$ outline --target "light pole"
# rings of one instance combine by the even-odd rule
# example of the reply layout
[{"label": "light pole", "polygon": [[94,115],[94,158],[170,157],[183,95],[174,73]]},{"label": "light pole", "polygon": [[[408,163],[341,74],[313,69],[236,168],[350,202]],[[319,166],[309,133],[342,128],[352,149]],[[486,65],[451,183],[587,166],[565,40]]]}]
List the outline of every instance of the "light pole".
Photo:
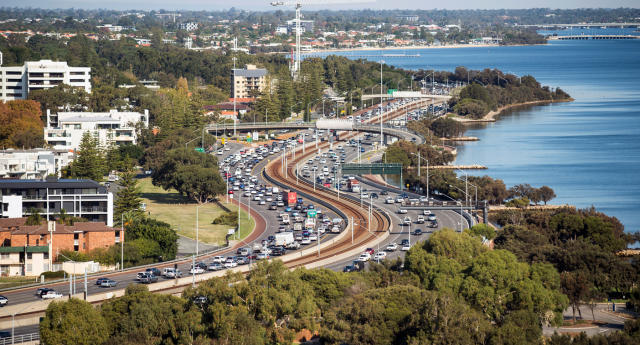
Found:
[{"label": "light pole", "polygon": [[468,176],[467,172],[464,171],[460,169],[455,169],[465,174],[465,202],[468,207],[469,202],[468,193]]},{"label": "light pole", "polygon": [[[463,205],[461,201],[459,201],[460,203],[460,224],[461,224],[460,228],[460,232],[462,232],[462,223],[464,222],[463,217],[463,210],[462,205]],[[458,189],[460,192],[465,193],[461,189],[455,186],[451,185],[448,186]],[[457,201],[445,194],[441,194],[443,195],[454,201]],[[465,197],[466,199],[466,194]]]},{"label": "light pole", "polygon": [[382,110],[383,96],[382,91],[383,83],[382,66],[385,60],[381,60],[380,63],[380,93],[381,91],[380,98],[380,148],[384,147],[383,146],[383,117]]},{"label": "light pole", "polygon": [[196,256],[200,255],[199,254],[199,209],[200,207],[205,205],[206,204],[201,204],[196,207]]},{"label": "light pole", "polygon": [[[427,191],[426,192],[427,198],[429,198],[429,160],[426,160],[425,158],[425,160],[427,164],[427,176],[426,183],[427,183],[426,187]],[[419,160],[418,167],[418,172],[419,178],[421,175],[421,162],[422,156],[418,153],[413,153],[411,154],[417,155]]]}]

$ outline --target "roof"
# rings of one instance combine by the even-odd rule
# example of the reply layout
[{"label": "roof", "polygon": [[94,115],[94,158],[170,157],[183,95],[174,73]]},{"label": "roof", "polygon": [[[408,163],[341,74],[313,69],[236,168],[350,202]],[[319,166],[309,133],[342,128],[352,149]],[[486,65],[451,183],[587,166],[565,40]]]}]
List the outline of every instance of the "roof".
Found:
[{"label": "roof", "polygon": [[[0,218],[0,232],[10,231],[12,235],[45,235],[49,233],[47,222],[43,221],[41,225],[25,225],[27,218]],[[118,230],[111,227],[106,226],[106,224],[101,222],[76,222],[72,225],[56,224],[54,234],[72,234],[78,232],[112,232]]]},{"label": "roof", "polygon": [[[214,110],[233,110],[234,106],[233,102],[224,102],[214,105],[206,105],[205,104],[204,109],[209,111]],[[249,109],[248,105],[241,103],[236,103],[235,108],[237,110],[247,110]]]},{"label": "roof", "polygon": [[15,189],[44,188],[98,188],[102,187],[98,182],[86,179],[65,179],[47,180],[25,179],[24,180],[18,179],[0,179],[0,188]]},{"label": "roof", "polygon": [[257,78],[266,76],[268,72],[267,71],[266,69],[233,69],[233,74],[234,76],[238,76],[252,78]]},{"label": "roof", "polygon": [[75,116],[73,117],[68,117],[61,121],[66,122],[113,122],[117,123],[120,122],[120,119],[102,116],[88,117],[79,116]]}]

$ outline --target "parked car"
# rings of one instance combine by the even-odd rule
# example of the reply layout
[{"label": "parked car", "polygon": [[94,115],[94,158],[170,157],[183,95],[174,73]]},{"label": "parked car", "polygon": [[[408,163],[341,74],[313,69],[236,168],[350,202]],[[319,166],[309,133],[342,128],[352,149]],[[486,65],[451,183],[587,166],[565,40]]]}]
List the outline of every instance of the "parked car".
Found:
[{"label": "parked car", "polygon": [[63,297],[63,295],[62,294],[57,292],[54,290],[51,290],[47,291],[40,296],[43,299],[54,299]]},{"label": "parked car", "polygon": [[100,287],[107,287],[105,288],[113,287],[117,286],[118,282],[114,280],[110,279],[107,278],[101,282]]}]

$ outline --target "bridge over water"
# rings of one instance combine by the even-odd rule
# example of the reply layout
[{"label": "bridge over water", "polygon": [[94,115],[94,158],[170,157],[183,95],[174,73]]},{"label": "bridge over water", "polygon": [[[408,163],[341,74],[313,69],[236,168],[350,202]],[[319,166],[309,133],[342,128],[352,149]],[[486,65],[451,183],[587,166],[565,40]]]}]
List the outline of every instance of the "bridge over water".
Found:
[{"label": "bridge over water", "polygon": [[562,36],[548,36],[547,38],[550,40],[613,40],[634,39],[640,39],[640,36],[636,35],[564,35]]}]

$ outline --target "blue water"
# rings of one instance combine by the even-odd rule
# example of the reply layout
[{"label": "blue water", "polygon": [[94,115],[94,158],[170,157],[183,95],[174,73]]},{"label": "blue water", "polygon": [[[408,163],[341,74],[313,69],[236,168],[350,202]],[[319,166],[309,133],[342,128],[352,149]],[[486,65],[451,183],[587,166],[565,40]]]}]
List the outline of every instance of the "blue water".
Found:
[{"label": "blue water", "polygon": [[[575,98],[574,102],[531,107],[506,114],[494,123],[472,127],[465,134],[478,137],[481,141],[464,144],[458,148],[457,164],[480,164],[488,166],[489,170],[474,173],[500,178],[509,186],[520,183],[528,183],[534,186],[548,185],[553,188],[558,196],[552,203],[567,203],[582,208],[594,206],[600,211],[619,218],[628,232],[640,231],[640,125],[640,39],[619,41],[551,41],[549,45],[510,47],[430,49],[414,51],[397,50],[392,53],[420,53],[420,58],[385,58],[386,62],[407,69],[431,68],[453,71],[457,65],[474,69],[495,68],[521,75],[531,74],[543,84],[561,88]],[[610,33],[631,33],[632,30],[617,30]]]}]

